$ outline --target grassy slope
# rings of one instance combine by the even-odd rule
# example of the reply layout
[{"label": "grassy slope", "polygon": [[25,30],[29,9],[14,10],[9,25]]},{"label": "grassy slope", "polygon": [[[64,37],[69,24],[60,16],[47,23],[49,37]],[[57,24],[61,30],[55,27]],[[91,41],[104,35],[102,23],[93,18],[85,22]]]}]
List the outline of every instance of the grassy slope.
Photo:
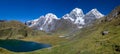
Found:
[{"label": "grassy slope", "polygon": [[33,30],[27,27],[27,26],[20,22],[16,21],[8,21],[4,22],[0,22],[0,38],[6,39],[4,38],[8,39],[6,38],[18,38],[23,37],[21,38],[26,37],[32,35],[33,31]]}]

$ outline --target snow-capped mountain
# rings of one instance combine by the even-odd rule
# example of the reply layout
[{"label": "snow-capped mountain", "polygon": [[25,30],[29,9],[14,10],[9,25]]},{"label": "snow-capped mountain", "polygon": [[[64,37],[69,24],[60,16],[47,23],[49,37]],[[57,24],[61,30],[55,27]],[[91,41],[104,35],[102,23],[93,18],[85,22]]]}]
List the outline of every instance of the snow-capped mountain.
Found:
[{"label": "snow-capped mountain", "polygon": [[75,24],[77,24],[80,29],[82,27],[79,25],[84,25],[84,21],[83,16],[84,18],[84,14],[82,10],[83,9],[76,8],[74,9],[69,13],[71,14],[67,14],[62,17],[64,19],[69,20]]},{"label": "snow-capped mountain", "polygon": [[27,22],[27,26],[28,24],[30,28],[31,27],[35,29],[42,30],[48,32],[52,30],[54,30],[56,25],[55,26],[56,23],[59,19],[55,14],[49,13],[44,16],[42,16],[37,19],[30,21]]},{"label": "snow-capped mountain", "polygon": [[97,18],[100,18],[104,16],[104,15],[100,13],[97,9],[93,9],[86,14],[87,15],[92,15],[90,16],[94,15],[96,19]]},{"label": "snow-capped mountain", "polygon": [[[68,25],[70,26],[68,27],[73,26],[74,26],[72,29],[76,27],[76,28],[81,28],[86,25],[90,24],[97,19],[98,19],[104,16],[104,15],[100,13],[97,9],[93,9],[90,11],[85,15],[84,14],[82,10],[83,9],[77,8],[74,9],[69,13],[65,15],[61,18],[58,18],[55,14],[49,13],[44,16],[42,16],[37,19],[29,21],[26,22],[26,24],[30,27],[34,29],[41,30],[48,32],[55,30],[58,28],[62,27],[62,28],[67,26]],[[77,24],[77,27],[76,26]]]},{"label": "snow-capped mountain", "polygon": [[100,13],[97,9],[93,9],[87,13],[83,18],[85,21],[84,20],[85,24],[89,24],[97,19],[98,19],[104,16],[104,15]]}]

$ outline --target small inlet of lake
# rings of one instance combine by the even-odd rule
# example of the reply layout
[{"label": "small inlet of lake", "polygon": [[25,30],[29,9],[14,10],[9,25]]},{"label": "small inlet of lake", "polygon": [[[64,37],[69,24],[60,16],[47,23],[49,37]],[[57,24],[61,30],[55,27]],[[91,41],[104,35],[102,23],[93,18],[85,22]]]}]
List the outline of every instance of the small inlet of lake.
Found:
[{"label": "small inlet of lake", "polygon": [[37,43],[35,42],[25,41],[13,39],[10,39],[6,40],[0,40],[0,47],[1,47],[14,52],[28,52],[41,49],[51,47],[51,45],[49,44]]}]

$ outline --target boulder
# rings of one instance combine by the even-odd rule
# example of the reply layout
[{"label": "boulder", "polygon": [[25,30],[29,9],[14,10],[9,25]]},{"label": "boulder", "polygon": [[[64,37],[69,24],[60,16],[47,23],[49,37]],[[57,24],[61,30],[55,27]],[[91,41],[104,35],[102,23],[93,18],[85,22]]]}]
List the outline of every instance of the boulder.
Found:
[{"label": "boulder", "polygon": [[109,33],[109,31],[102,31],[102,35],[105,35]]}]

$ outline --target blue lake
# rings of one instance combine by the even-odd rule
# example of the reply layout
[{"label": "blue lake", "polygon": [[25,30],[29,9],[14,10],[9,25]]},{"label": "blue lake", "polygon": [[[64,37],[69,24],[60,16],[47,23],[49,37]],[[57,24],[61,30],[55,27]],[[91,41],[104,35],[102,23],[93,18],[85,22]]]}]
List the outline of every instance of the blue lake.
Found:
[{"label": "blue lake", "polygon": [[52,46],[50,44],[46,44],[33,42],[25,41],[12,39],[7,39],[9,40],[0,40],[0,47],[4,48],[11,51],[18,52],[27,52],[36,50],[50,47]]}]

